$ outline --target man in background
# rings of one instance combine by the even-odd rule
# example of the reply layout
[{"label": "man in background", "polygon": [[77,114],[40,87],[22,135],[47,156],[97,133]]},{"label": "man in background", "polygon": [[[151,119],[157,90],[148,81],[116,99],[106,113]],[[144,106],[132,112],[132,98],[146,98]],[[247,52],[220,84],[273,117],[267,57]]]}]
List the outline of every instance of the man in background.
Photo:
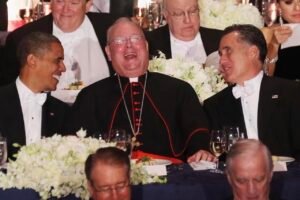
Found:
[{"label": "man in background", "polygon": [[48,94],[48,92],[55,90],[60,77],[65,70],[65,67],[63,62],[64,56],[63,48],[59,40],[54,35],[38,32],[34,32],[26,35],[19,45],[17,53],[19,61],[21,65],[20,74],[16,80],[9,84],[0,88],[0,131],[3,136],[7,138],[8,151],[9,159],[18,151],[13,146],[14,142],[20,145],[30,144],[40,140],[42,136],[51,136],[56,133],[62,133],[64,124],[69,110],[69,106]]},{"label": "man in background", "polygon": [[8,21],[8,15],[7,0],[0,0],[0,31],[7,31]]},{"label": "man in background", "polygon": [[163,13],[167,23],[167,25],[146,33],[146,37],[149,44],[149,50],[150,56],[159,56],[158,51],[163,52],[166,56],[167,59],[176,57],[187,58],[200,64],[205,63],[207,56],[213,52],[218,50],[218,46],[222,31],[203,27],[200,27],[200,21],[198,1],[196,0],[163,0]]},{"label": "man in background", "polygon": [[234,144],[231,148],[227,156],[226,163],[226,172],[227,178],[233,190],[234,200],[245,200],[249,199],[262,200],[268,200],[270,191],[270,184],[272,179],[273,173],[273,163],[271,155],[267,147],[258,140],[250,139],[241,140]]},{"label": "man in background", "polygon": [[113,147],[99,148],[95,153],[89,155],[85,163],[85,171],[86,177],[88,181],[88,189],[91,196],[93,200],[131,200],[130,175],[130,161],[128,155],[123,151],[117,148]]}]

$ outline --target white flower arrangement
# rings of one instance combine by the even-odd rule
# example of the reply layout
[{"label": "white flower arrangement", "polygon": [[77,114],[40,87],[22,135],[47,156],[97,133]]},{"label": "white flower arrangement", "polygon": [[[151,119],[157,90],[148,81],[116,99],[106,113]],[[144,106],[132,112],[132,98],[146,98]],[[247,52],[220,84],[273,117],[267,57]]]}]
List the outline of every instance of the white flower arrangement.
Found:
[{"label": "white flower arrangement", "polygon": [[[89,137],[85,138],[86,132],[81,130],[82,131],[77,132],[77,136],[67,136],[55,135],[51,137],[42,139],[36,143],[21,147],[16,160],[7,162],[7,173],[0,172],[0,186],[2,189],[15,188],[19,189],[30,188],[38,192],[41,199],[48,199],[51,197],[55,197],[60,198],[72,194],[79,198],[87,200],[90,198],[87,189],[87,182],[84,171],[84,164],[89,154],[94,153],[97,149],[117,145],[114,143],[108,143],[104,141]],[[156,182],[162,182],[159,178],[151,176],[142,168],[142,164],[136,166],[133,163],[132,168],[132,182],[136,184]]]},{"label": "white flower arrangement", "polygon": [[257,8],[251,4],[237,4],[235,0],[198,0],[199,5],[200,9],[200,16],[201,26],[211,28],[218,29],[222,30],[229,26],[233,24],[251,24],[259,28],[263,28],[263,20]]},{"label": "white flower arrangement", "polygon": [[150,71],[162,73],[185,81],[189,83],[193,87],[196,92],[201,103],[208,98],[227,87],[227,85],[224,80],[217,67],[214,66],[204,67],[196,62],[187,60],[183,58],[178,58],[166,59],[164,54],[161,51],[159,56],[152,59],[149,64],[149,69]]}]

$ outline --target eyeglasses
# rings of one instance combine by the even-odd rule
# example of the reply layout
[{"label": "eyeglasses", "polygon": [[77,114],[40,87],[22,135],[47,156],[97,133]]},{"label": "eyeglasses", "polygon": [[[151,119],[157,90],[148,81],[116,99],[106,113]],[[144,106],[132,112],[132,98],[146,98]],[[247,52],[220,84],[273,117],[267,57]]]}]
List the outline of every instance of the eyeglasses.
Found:
[{"label": "eyeglasses", "polygon": [[128,181],[124,181],[126,182],[119,183],[113,186],[104,186],[97,188],[93,185],[94,188],[96,192],[97,192],[105,194],[111,194],[114,190],[118,193],[122,193],[126,191],[127,188],[128,190],[129,185],[130,185]]},{"label": "eyeglasses", "polygon": [[145,39],[144,38],[142,35],[132,35],[128,37],[119,37],[112,39],[108,42],[108,44],[112,44],[114,45],[121,46],[125,45],[129,40],[132,44],[137,44]]},{"label": "eyeglasses", "polygon": [[195,16],[199,16],[199,8],[197,7],[190,9],[186,11],[172,11],[174,12],[166,11],[171,14],[170,15],[176,19],[182,19],[186,16],[195,17]]},{"label": "eyeglasses", "polygon": [[81,0],[54,0],[54,4],[55,3],[59,5],[62,5],[66,3],[70,3],[72,5],[78,5],[83,1]]}]

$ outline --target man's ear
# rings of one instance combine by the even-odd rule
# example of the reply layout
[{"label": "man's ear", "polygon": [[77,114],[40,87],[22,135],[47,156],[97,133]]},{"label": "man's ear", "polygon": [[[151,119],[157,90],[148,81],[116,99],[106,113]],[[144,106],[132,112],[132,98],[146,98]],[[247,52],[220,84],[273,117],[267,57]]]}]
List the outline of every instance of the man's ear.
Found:
[{"label": "man's ear", "polygon": [[86,12],[89,12],[90,9],[93,4],[93,0],[87,0],[86,5]]},{"label": "man's ear", "polygon": [[27,64],[30,68],[34,68],[38,65],[36,63],[37,61],[37,57],[35,55],[31,54],[30,53],[27,57]]},{"label": "man's ear", "polygon": [[253,59],[258,59],[259,61],[259,50],[257,46],[253,45],[249,48],[248,53],[248,55]]},{"label": "man's ear", "polygon": [[106,53],[108,57],[109,61],[111,61],[111,54],[110,49],[108,45],[106,45],[105,50]]}]

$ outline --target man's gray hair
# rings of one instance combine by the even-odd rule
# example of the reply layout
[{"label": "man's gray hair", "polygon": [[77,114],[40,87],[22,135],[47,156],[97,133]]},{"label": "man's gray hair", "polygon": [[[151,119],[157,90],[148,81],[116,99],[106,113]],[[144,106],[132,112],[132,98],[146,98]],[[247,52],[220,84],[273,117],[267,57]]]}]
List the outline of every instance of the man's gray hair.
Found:
[{"label": "man's gray hair", "polygon": [[252,139],[242,139],[244,140],[240,140],[233,145],[230,150],[227,156],[226,163],[226,171],[230,173],[232,166],[233,159],[240,156],[247,154],[247,155],[252,154],[254,155],[260,152],[262,152],[265,158],[265,161],[268,167],[268,170],[271,172],[273,169],[273,163],[271,154],[269,150],[263,143],[258,140]]}]

